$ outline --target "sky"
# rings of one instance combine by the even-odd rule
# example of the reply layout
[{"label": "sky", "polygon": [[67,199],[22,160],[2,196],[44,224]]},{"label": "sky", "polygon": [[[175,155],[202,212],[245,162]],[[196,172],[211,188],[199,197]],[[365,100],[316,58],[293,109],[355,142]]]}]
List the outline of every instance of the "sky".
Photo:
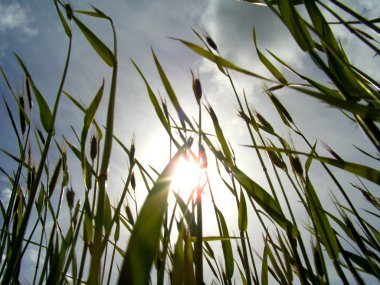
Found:
[{"label": "sky", "polygon": [[[240,146],[248,142],[248,138],[240,119],[236,116],[237,104],[228,81],[213,64],[201,58],[170,37],[175,37],[199,43],[191,29],[209,34],[217,44],[222,55],[237,64],[263,75],[270,76],[257,58],[252,39],[252,27],[255,27],[259,47],[273,52],[299,71],[312,76],[318,80],[327,81],[298,47],[282,24],[269,9],[234,0],[184,1],[165,0],[149,1],[124,1],[120,0],[78,1],[70,0],[73,9],[89,9],[91,3],[113,18],[118,38],[119,66],[116,106],[115,134],[129,146],[134,134],[136,141],[136,157],[160,171],[167,162],[169,151],[164,129],[159,123],[150,102],[143,82],[131,63],[131,59],[136,62],[157,94],[166,95],[154,65],[151,49],[155,51],[187,113],[195,117],[197,110],[191,87],[190,67],[200,78],[205,96],[215,110],[225,131],[225,135],[238,150],[236,154],[242,168],[249,173],[256,173],[260,163],[245,158],[251,156],[253,151]],[[13,54],[17,53],[25,62],[34,80],[50,106],[53,104],[64,62],[68,41],[61,26],[52,1],[0,0],[0,65],[14,84],[22,88],[23,76]],[[370,163],[355,151],[352,144],[374,151],[359,129],[349,122],[338,112],[310,98],[281,89],[276,94],[288,109],[301,129],[313,141],[317,139],[326,142],[343,157],[349,161]],[[74,37],[72,57],[64,90],[87,105],[105,78],[106,91],[109,86],[111,71],[98,57],[76,27],[72,24]],[[275,126],[280,126],[280,119],[276,116],[263,91],[263,82],[233,73],[239,92],[245,91],[250,105],[261,113]],[[353,63],[379,80],[379,59],[370,55],[363,57],[364,47],[353,40],[352,36],[336,27],[337,34]],[[56,136],[66,135],[73,139],[71,125],[80,132],[83,119],[80,112],[64,97],[58,115]],[[109,189],[120,189],[127,172],[127,159],[116,146],[112,154]],[[14,142],[10,139],[12,134],[3,105],[0,106],[1,127],[0,146],[12,151]],[[80,16],[83,20],[105,42],[110,46],[112,41],[110,27],[104,22]],[[360,1],[344,1],[368,17],[377,17],[380,13],[380,7],[374,0]],[[326,194],[322,196],[328,199],[329,183],[319,177],[318,168],[314,177]],[[106,95],[95,118],[100,122],[105,122]],[[8,199],[7,183],[0,178],[1,201]],[[0,84],[0,94],[10,100],[3,80]],[[254,178],[266,187],[263,173],[257,173]],[[111,201],[116,201],[120,192],[110,190]],[[4,155],[0,155],[0,163],[10,162]],[[287,129],[282,129],[282,135],[289,137]],[[73,179],[80,182],[80,176],[73,174]],[[212,131],[210,122],[205,122],[208,129]],[[321,154],[328,155],[321,147]],[[145,198],[141,195],[140,202]]]}]

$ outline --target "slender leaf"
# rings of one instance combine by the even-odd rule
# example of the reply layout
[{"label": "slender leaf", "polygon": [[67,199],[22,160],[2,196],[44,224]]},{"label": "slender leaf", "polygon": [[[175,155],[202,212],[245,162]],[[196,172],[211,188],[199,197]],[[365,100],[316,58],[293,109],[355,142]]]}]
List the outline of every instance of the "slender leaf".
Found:
[{"label": "slender leaf", "polygon": [[82,32],[88,41],[101,58],[111,67],[112,67],[117,64],[117,61],[114,55],[110,49],[86,26],[76,17],[74,16],[73,18],[75,22]]},{"label": "slender leaf", "polygon": [[178,159],[185,150],[186,145],[178,150],[176,154],[166,167],[158,178],[145,201],[138,216],[129,241],[118,282],[118,284],[125,284],[144,285],[148,284],[152,264],[157,252],[158,248],[163,218],[167,204],[167,197],[171,181],[171,177]]}]

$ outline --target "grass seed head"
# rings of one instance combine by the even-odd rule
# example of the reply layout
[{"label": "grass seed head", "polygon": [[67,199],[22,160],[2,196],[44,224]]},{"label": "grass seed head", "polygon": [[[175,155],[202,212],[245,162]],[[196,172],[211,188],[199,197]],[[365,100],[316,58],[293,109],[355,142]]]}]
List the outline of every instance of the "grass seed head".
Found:
[{"label": "grass seed head", "polygon": [[126,212],[128,220],[133,226],[134,224],[134,219],[131,211],[129,205],[126,205]]},{"label": "grass seed head", "polygon": [[135,159],[135,145],[133,141],[130,148],[129,157],[130,166],[133,166]]},{"label": "grass seed head", "polygon": [[332,156],[338,160],[343,161],[344,161],[330,146],[323,142],[322,143],[323,145],[326,149]]},{"label": "grass seed head", "polygon": [[97,139],[95,135],[93,135],[91,140],[90,151],[90,156],[92,161],[94,161],[97,155],[98,150],[97,149],[98,144],[97,143]]},{"label": "grass seed head", "polygon": [[256,111],[255,114],[257,118],[257,119],[261,125],[262,125],[266,128],[273,131],[273,127],[271,125],[261,114]]},{"label": "grass seed head", "polygon": [[169,122],[169,114],[167,106],[166,100],[165,100],[161,98],[161,102],[165,117],[168,122]]},{"label": "grass seed head", "polygon": [[199,159],[200,165],[202,169],[206,169],[208,166],[208,162],[205,149],[203,145],[201,144],[200,143],[200,148],[199,152],[200,156]]},{"label": "grass seed head", "polygon": [[72,8],[70,4],[66,3],[64,7],[65,7],[66,12],[67,16],[68,19],[71,20],[73,19],[73,12]]},{"label": "grass seed head", "polygon": [[66,198],[70,211],[73,207],[75,198],[75,193],[72,187],[71,187],[67,190],[66,194]]},{"label": "grass seed head", "polygon": [[67,164],[67,154],[65,148],[62,152],[62,168],[63,172],[62,187],[68,186],[67,185],[69,181],[69,174]]},{"label": "grass seed head", "polygon": [[136,187],[136,181],[134,172],[132,172],[131,175],[131,185],[133,189],[134,191]]},{"label": "grass seed head", "polygon": [[300,177],[303,177],[303,169],[300,161],[298,157],[296,156],[290,155],[290,163],[294,172]]},{"label": "grass seed head", "polygon": [[206,40],[209,46],[213,49],[218,52],[218,49],[216,44],[214,40],[208,35],[206,36]]},{"label": "grass seed head", "polygon": [[286,165],[278,154],[272,151],[268,150],[266,151],[267,153],[269,158],[273,164],[279,168],[284,169],[282,170],[287,171],[287,169]]},{"label": "grass seed head", "polygon": [[196,78],[191,69],[192,79],[192,87],[196,100],[199,106],[202,96],[202,89],[201,84],[199,78]]},{"label": "grass seed head", "polygon": [[30,85],[28,79],[25,80],[26,90],[28,101],[29,106],[30,110],[32,109],[33,105],[33,103],[30,89]]},{"label": "grass seed head", "polygon": [[21,130],[23,135],[25,134],[26,126],[25,109],[25,105],[24,98],[23,96],[19,96],[20,109],[19,110],[20,122]]},{"label": "grass seed head", "polygon": [[28,171],[27,178],[27,186],[28,190],[31,190],[34,182],[35,176],[35,168],[36,167],[32,166],[32,169]]},{"label": "grass seed head", "polygon": [[57,163],[50,181],[49,186],[49,197],[51,197],[54,192],[54,191],[58,178],[61,169],[62,163],[62,158],[60,158]]},{"label": "grass seed head", "polygon": [[248,124],[250,124],[251,120],[250,119],[243,111],[239,111],[239,116]]}]

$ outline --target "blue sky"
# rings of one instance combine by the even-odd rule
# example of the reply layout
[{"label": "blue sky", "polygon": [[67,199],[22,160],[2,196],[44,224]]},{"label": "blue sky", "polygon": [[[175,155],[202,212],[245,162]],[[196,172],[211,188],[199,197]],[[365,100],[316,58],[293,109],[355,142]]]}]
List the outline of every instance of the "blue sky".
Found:
[{"label": "blue sky", "polygon": [[[280,22],[268,9],[233,0],[185,1],[166,0],[150,1],[124,1],[120,0],[70,1],[74,9],[90,9],[89,4],[95,5],[113,18],[118,36],[119,64],[115,133],[128,145],[134,133],[136,138],[137,158],[159,170],[166,164],[168,155],[167,138],[155,115],[143,83],[131,63],[130,58],[138,64],[155,91],[165,96],[165,91],[160,82],[151,54],[151,47],[156,52],[187,113],[196,117],[196,104],[192,93],[190,67],[200,77],[205,95],[217,113],[227,137],[239,150],[236,154],[242,168],[254,174],[260,163],[244,159],[253,152],[237,145],[247,143],[248,137],[240,120],[236,117],[237,104],[228,82],[213,64],[197,56],[185,47],[168,37],[176,37],[192,41],[198,41],[190,29],[209,33],[217,44],[223,56],[248,69],[264,75],[270,75],[257,59],[252,39],[252,27],[255,27],[260,48],[271,50],[299,71],[313,76],[319,80],[327,81],[310,62],[308,57],[303,54]],[[52,1],[0,0],[0,64],[12,82],[22,88],[23,76],[12,53],[16,52],[24,61],[38,87],[52,107],[62,70],[68,42],[60,23]],[[277,94],[293,115],[296,122],[312,141],[317,139],[327,143],[348,161],[370,163],[355,151],[352,144],[374,151],[359,129],[353,125],[338,112],[314,100],[282,89]],[[89,103],[104,79],[108,89],[110,71],[93,51],[78,29],[73,24],[73,56],[64,90],[85,103]],[[233,74],[239,91],[245,90],[250,104],[276,126],[280,126],[280,118],[272,115],[274,111],[262,89],[263,83],[255,79]],[[356,43],[349,34],[337,27],[336,31],[353,64],[365,69],[374,78],[379,79],[379,57],[374,57],[362,46]],[[81,131],[83,117],[67,99],[63,99],[58,119],[57,132],[58,139],[63,133],[73,139],[70,125]],[[119,189],[126,174],[127,161],[119,148],[113,150],[109,189]],[[374,1],[344,1],[370,18],[380,16],[380,5]],[[0,146],[11,151],[14,144],[3,104],[1,108],[1,127]],[[110,27],[102,21],[81,17],[101,39],[111,46]],[[315,179],[326,193],[321,195],[328,199],[329,183],[322,179],[316,168]],[[104,99],[96,118],[99,122],[104,122],[107,95]],[[10,101],[5,84],[0,82],[0,94]],[[1,181],[1,200],[6,199],[6,183]],[[254,176],[262,185],[266,185],[263,173]],[[117,200],[118,191],[111,191],[111,200]],[[0,161],[2,165],[9,160],[0,154]],[[288,138],[288,131],[284,128],[281,134]],[[73,180],[81,181],[80,176],[74,175]]]}]

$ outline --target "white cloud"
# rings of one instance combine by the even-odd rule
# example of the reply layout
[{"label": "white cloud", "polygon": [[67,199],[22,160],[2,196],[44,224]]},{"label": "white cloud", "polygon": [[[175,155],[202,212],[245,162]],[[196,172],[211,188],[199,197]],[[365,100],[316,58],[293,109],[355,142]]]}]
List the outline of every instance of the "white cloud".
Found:
[{"label": "white cloud", "polygon": [[3,204],[4,208],[5,207],[7,206],[11,196],[12,190],[8,187],[6,187],[2,189],[0,194],[1,200]]},{"label": "white cloud", "polygon": [[38,33],[38,29],[32,26],[33,21],[34,23],[34,18],[30,15],[29,11],[26,7],[22,7],[19,3],[15,2],[8,4],[4,4],[0,3],[0,31],[2,32],[8,30],[16,29],[20,29],[22,32],[28,36],[34,36]]}]

